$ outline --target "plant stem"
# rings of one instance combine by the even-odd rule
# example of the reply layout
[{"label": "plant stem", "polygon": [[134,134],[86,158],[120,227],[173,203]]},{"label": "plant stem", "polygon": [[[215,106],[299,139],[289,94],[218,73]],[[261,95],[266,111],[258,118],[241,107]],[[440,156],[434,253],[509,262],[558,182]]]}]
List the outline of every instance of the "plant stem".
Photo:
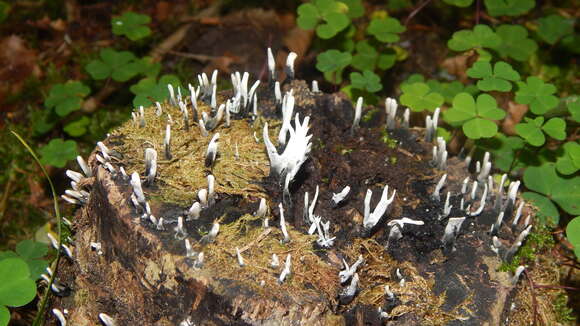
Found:
[{"label": "plant stem", "polygon": [[22,137],[17,133],[11,130],[11,132],[28,151],[40,168],[42,172],[47,179],[49,184],[54,205],[55,214],[57,219],[58,248],[56,258],[53,262],[53,273],[43,295],[40,307],[34,320],[32,326],[41,326],[44,318],[44,314],[50,293],[50,290],[56,276],[61,255],[61,251],[60,250],[62,242],[61,236],[62,232],[62,222],[57,197],[55,187],[48,173],[42,164],[34,151]]}]

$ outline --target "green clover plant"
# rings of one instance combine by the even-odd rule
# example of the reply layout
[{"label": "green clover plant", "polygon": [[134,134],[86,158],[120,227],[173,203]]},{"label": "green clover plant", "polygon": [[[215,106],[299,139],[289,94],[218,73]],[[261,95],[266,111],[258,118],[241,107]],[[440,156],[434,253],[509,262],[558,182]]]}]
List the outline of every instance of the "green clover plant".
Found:
[{"label": "green clover plant", "polygon": [[109,77],[116,81],[123,82],[127,81],[140,73],[144,70],[143,62],[137,60],[137,59],[133,53],[128,51],[116,51],[111,48],[105,48],[100,51],[100,59],[93,60],[87,64],[85,68],[94,80],[101,80]]},{"label": "green clover plant", "polygon": [[476,48],[494,48],[499,47],[502,41],[500,37],[487,25],[480,24],[475,26],[472,30],[462,30],[455,32],[452,36],[451,40],[448,41],[448,47],[452,50],[460,52]]},{"label": "green clover plant", "polygon": [[400,38],[399,34],[405,31],[407,29],[402,25],[401,25],[398,19],[390,17],[385,18],[376,18],[371,21],[367,29],[367,33],[374,36],[378,40],[381,42],[388,43],[398,42]]},{"label": "green clover plant", "polygon": [[544,116],[540,116],[533,119],[526,117],[524,118],[525,122],[520,123],[515,126],[515,129],[518,135],[525,139],[531,146],[540,146],[544,145],[545,141],[544,133],[557,140],[564,140],[566,136],[566,121],[560,118],[552,118],[544,123]]},{"label": "green clover plant", "polygon": [[562,145],[561,149],[563,153],[557,160],[556,164],[556,168],[558,172],[564,175],[571,175],[577,172],[580,168],[580,145],[578,142],[574,142],[570,141]]},{"label": "green clover plant", "polygon": [[111,19],[112,31],[115,35],[120,35],[125,36],[131,40],[134,41],[144,38],[150,35],[151,31],[149,27],[144,25],[151,23],[151,19],[149,16],[132,12],[125,12],[122,16],[114,17]]},{"label": "green clover plant", "polygon": [[297,19],[297,23],[300,28],[307,30],[315,29],[317,36],[323,39],[328,39],[333,37],[348,27],[351,23],[350,19],[358,17],[364,13],[364,9],[359,1],[348,1],[349,5],[342,1],[328,0],[314,0],[314,1],[300,5],[297,10],[298,15]]},{"label": "green clover plant", "polygon": [[538,19],[538,28],[537,33],[540,38],[547,43],[553,45],[566,36],[572,34],[574,30],[574,21],[571,19],[567,19],[559,15],[554,14]]},{"label": "green clover plant", "polygon": [[427,110],[432,112],[443,104],[444,100],[443,96],[440,94],[432,91],[430,87],[425,83],[419,82],[403,85],[401,88],[403,92],[400,98],[401,104],[409,107],[412,111],[419,112]]},{"label": "green clover plant", "polygon": [[40,160],[42,164],[50,165],[55,167],[62,168],[65,166],[67,161],[75,159],[78,155],[76,142],[73,140],[64,140],[60,138],[56,138],[51,140],[48,144],[39,149],[39,151],[41,158]]},{"label": "green clover plant", "polygon": [[358,72],[352,72],[350,75],[351,84],[353,88],[367,91],[371,93],[377,92],[381,90],[382,88],[380,77],[371,71],[369,70],[364,70],[362,74]]},{"label": "green clover plant", "polygon": [[519,89],[516,93],[515,99],[517,103],[529,105],[532,113],[539,115],[543,114],[554,108],[558,105],[559,101],[557,97],[553,95],[556,91],[556,87],[552,84],[546,83],[538,77],[532,76],[527,78],[526,82],[517,82]]},{"label": "green clover plant", "polygon": [[485,0],[484,2],[486,7],[489,14],[494,17],[501,16],[518,16],[526,13],[532,9],[535,5],[535,0]]},{"label": "green clover plant", "polygon": [[19,307],[28,304],[36,295],[36,286],[35,282],[31,277],[30,269],[25,261],[21,258],[10,257],[0,260],[0,326],[7,326],[10,319],[10,313],[6,306],[13,307]]},{"label": "green clover plant", "polygon": [[46,108],[50,109],[54,108],[54,109],[58,116],[64,117],[72,112],[80,109],[82,101],[82,99],[90,93],[90,89],[79,81],[69,81],[63,84],[55,84],[51,89],[48,96],[45,101],[44,104]]},{"label": "green clover plant", "polygon": [[467,76],[474,78],[481,79],[477,84],[478,88],[483,91],[499,91],[506,92],[511,90],[512,86],[511,81],[517,81],[521,78],[518,72],[514,70],[510,64],[502,61],[496,62],[492,70],[491,62],[487,62],[477,61],[467,72]]},{"label": "green clover plant", "polygon": [[580,216],[577,216],[571,220],[568,224],[566,228],[566,235],[568,239],[572,245],[574,249],[574,252],[577,258],[580,258]]},{"label": "green clover plant", "polygon": [[463,132],[467,137],[472,139],[487,138],[493,137],[497,134],[498,128],[496,124],[491,120],[502,120],[505,116],[505,112],[497,107],[497,102],[493,97],[487,94],[480,94],[475,101],[473,96],[467,93],[460,93],[454,97],[452,108],[446,111],[443,117],[448,122],[452,124],[458,124],[462,125]]},{"label": "green clover plant", "polygon": [[497,27],[496,33],[501,39],[501,43],[493,48],[500,56],[504,58],[508,57],[518,61],[527,61],[538,49],[538,45],[533,39],[529,38],[527,29],[520,25],[510,25],[504,24]]},{"label": "green clover plant", "polygon": [[133,100],[133,107],[146,106],[150,106],[154,104],[154,102],[163,102],[169,95],[168,84],[171,84],[174,88],[181,87],[180,82],[178,77],[174,75],[164,75],[157,80],[153,77],[149,77],[142,79],[136,84],[131,86],[130,91],[136,96]]}]

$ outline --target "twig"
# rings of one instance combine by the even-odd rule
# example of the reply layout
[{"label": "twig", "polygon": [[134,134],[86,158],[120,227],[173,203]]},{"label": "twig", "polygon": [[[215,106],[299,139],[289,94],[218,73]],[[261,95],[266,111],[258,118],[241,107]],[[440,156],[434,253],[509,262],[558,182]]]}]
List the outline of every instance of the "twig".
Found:
[{"label": "twig", "polygon": [[428,4],[432,1],[430,0],[426,0],[410,13],[408,17],[406,18],[404,26],[408,25],[409,21],[417,14]]},{"label": "twig", "polygon": [[200,62],[203,63],[219,58],[218,56],[212,56],[200,54],[196,54],[183,52],[175,51],[168,51],[169,54],[171,54],[195,60]]}]

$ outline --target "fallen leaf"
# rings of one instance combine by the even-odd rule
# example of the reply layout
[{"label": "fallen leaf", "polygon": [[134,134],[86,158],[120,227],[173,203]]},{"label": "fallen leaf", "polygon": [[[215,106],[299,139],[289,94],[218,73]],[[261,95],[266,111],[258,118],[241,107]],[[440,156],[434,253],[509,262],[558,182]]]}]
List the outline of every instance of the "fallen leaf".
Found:
[{"label": "fallen leaf", "polygon": [[505,134],[510,135],[516,135],[515,126],[517,124],[521,121],[528,110],[528,106],[523,104],[518,104],[510,100],[507,105],[508,107],[507,114],[502,124],[502,130]]},{"label": "fallen leaf", "polygon": [[[0,40],[0,62],[3,62],[0,66],[0,103],[3,103],[8,95],[14,95],[20,92],[24,84],[25,80],[31,76],[40,77],[41,71],[36,62],[37,56],[36,51],[29,49],[26,45],[24,40],[17,36],[13,35],[4,38]],[[11,111],[16,107],[3,105],[0,111],[6,112]]]}]

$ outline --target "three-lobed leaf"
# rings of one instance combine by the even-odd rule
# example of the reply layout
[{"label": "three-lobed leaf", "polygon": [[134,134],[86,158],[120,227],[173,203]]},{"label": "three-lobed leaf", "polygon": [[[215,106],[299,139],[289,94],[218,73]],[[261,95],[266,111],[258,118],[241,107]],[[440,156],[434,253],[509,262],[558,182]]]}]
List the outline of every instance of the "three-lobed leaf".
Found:
[{"label": "three-lobed leaf", "polygon": [[554,201],[564,210],[570,214],[580,214],[580,176],[569,177],[565,178],[558,175],[556,168],[554,163],[549,162],[539,166],[531,166],[527,168],[524,174],[524,183],[527,188],[544,195]]},{"label": "three-lobed leaf", "polygon": [[351,64],[352,58],[351,54],[347,52],[342,52],[338,50],[332,49],[321,53],[317,56],[317,60],[316,67],[319,71],[324,72],[331,72],[338,71],[346,67]]},{"label": "three-lobed leaf", "polygon": [[545,124],[543,115],[533,119],[525,118],[525,122],[518,123],[515,127],[517,134],[527,141],[530,144],[534,146],[540,146],[544,145],[545,141],[544,133],[557,140],[564,140],[566,136],[566,124],[564,120],[560,118],[551,118]]},{"label": "three-lobed leaf", "polygon": [[[330,39],[350,25],[350,17],[355,17],[362,15],[361,10],[362,5],[355,0],[342,2],[333,0],[316,0],[312,2],[300,5],[297,10],[298,15],[297,20],[298,26],[305,30],[316,29],[317,36],[323,39]],[[364,14],[364,7],[362,9]]]},{"label": "three-lobed leaf", "polygon": [[90,89],[79,81],[69,81],[63,84],[55,84],[51,89],[44,103],[46,108],[50,109],[53,108],[58,115],[62,117],[66,115],[81,108],[82,99],[90,93]]},{"label": "three-lobed leaf", "polygon": [[105,48],[100,51],[100,59],[93,60],[87,64],[85,68],[92,78],[98,80],[106,79],[110,77],[117,81],[124,82],[134,77],[143,71],[146,66],[145,62],[137,59],[134,54],[128,51],[116,51],[111,48]]},{"label": "three-lobed leaf", "polygon": [[501,43],[501,39],[488,25],[478,24],[471,30],[461,30],[454,33],[448,42],[448,46],[451,50],[458,51],[464,51],[475,48],[497,48]]},{"label": "three-lobed leaf", "polygon": [[463,131],[467,137],[472,139],[489,138],[497,134],[498,127],[492,120],[499,120],[505,118],[505,112],[497,107],[497,102],[493,97],[487,94],[480,94],[476,101],[471,94],[465,93],[459,93],[454,98],[452,107],[444,113],[444,119],[450,123],[461,123]]},{"label": "three-lobed leaf", "polygon": [[485,0],[484,2],[486,7],[489,14],[494,17],[501,16],[518,16],[526,13],[532,9],[535,5],[535,0]]},{"label": "three-lobed leaf", "polygon": [[439,107],[443,104],[444,100],[443,96],[439,93],[433,92],[427,84],[422,82],[413,83],[401,85],[403,93],[400,98],[401,104],[409,107],[412,111],[419,112],[426,110],[433,111],[438,107]]},{"label": "three-lobed leaf", "polygon": [[168,84],[170,84],[176,89],[181,85],[178,77],[174,75],[163,75],[158,81],[153,77],[144,78],[129,88],[131,92],[136,95],[133,100],[133,104],[135,107],[144,106],[152,106],[154,101],[163,102],[169,95]]},{"label": "three-lobed leaf", "polygon": [[499,91],[506,92],[511,90],[512,86],[510,82],[520,80],[520,76],[518,72],[513,69],[508,63],[502,61],[496,62],[492,69],[491,63],[484,61],[476,61],[473,65],[467,72],[467,75],[473,78],[481,79],[477,84],[478,88],[483,91]]},{"label": "three-lobed leaf", "polygon": [[538,19],[538,26],[537,33],[540,38],[549,44],[554,44],[564,37],[573,33],[574,29],[574,21],[570,19],[567,19],[557,14],[553,14],[548,16]]},{"label": "three-lobed leaf", "polygon": [[116,35],[123,35],[130,39],[130,40],[135,41],[146,37],[151,34],[151,30],[146,24],[150,23],[151,19],[149,16],[132,12],[126,12],[121,16],[111,18],[112,32]]},{"label": "three-lobed leaf", "polygon": [[367,29],[367,33],[374,36],[378,40],[385,43],[389,43],[398,42],[400,38],[398,35],[406,30],[405,26],[401,25],[398,19],[391,17],[387,17],[385,18],[376,18],[372,19]]},{"label": "three-lobed leaf", "polygon": [[88,117],[84,116],[79,119],[69,123],[68,124],[64,126],[63,130],[68,134],[73,137],[79,137],[83,135],[87,132],[87,127],[90,123],[91,121]]},{"label": "three-lobed leaf", "polygon": [[497,46],[492,48],[495,50],[503,57],[509,57],[518,61],[526,61],[531,55],[537,51],[538,47],[537,43],[532,39],[528,38],[528,33],[527,29],[520,25],[512,25],[504,24],[499,26],[496,30],[497,35],[501,38],[501,43]]},{"label": "three-lobed leaf", "polygon": [[350,73],[351,84],[353,88],[358,89],[365,90],[372,93],[376,92],[381,90],[382,88],[380,77],[373,72],[369,70],[363,70],[362,74],[358,72],[354,72]]},{"label": "three-lobed leaf", "polygon": [[40,160],[42,164],[50,165],[56,167],[61,168],[65,166],[67,161],[75,159],[78,154],[76,147],[76,142],[73,140],[64,140],[60,138],[56,138],[51,140],[48,144],[40,148],[39,151],[41,158]]},{"label": "three-lobed leaf", "polygon": [[532,112],[537,115],[541,115],[556,107],[558,105],[559,101],[557,97],[553,95],[556,91],[556,87],[550,83],[546,83],[535,75],[527,78],[526,82],[517,82],[519,89],[516,93],[515,99],[517,103],[529,105]]},{"label": "three-lobed leaf", "polygon": [[577,142],[570,141],[561,146],[562,155],[558,159],[556,163],[556,168],[559,173],[566,175],[570,175],[576,173],[580,168],[580,144]]}]

